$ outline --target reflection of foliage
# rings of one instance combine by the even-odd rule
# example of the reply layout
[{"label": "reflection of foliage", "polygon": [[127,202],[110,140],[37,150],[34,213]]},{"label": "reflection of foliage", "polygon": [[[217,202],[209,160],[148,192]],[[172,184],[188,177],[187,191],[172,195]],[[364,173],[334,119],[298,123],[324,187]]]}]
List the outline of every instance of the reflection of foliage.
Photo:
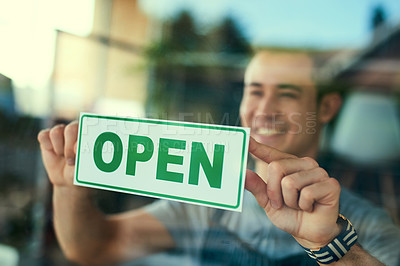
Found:
[{"label": "reflection of foliage", "polygon": [[240,81],[242,74],[238,74],[239,68],[235,66],[237,62],[246,57],[250,52],[250,47],[232,18],[227,18],[222,24],[217,26],[205,33],[199,33],[193,20],[188,12],[182,12],[176,20],[164,25],[162,39],[149,46],[146,51],[146,56],[151,64],[150,83],[150,90],[148,96],[148,106],[147,111],[154,116],[161,117],[167,113],[173,120],[179,113],[210,112],[214,115],[223,116],[222,112],[228,112],[236,104],[231,101],[227,105],[223,101],[229,101],[233,95],[237,95],[238,87],[241,91]]},{"label": "reflection of foliage", "polygon": [[378,6],[373,9],[373,11],[371,25],[371,27],[373,30],[378,28],[380,26],[384,24],[385,24],[386,20],[386,14],[382,6]]},{"label": "reflection of foliage", "polygon": [[171,47],[173,51],[193,51],[197,50],[200,44],[200,35],[197,33],[194,22],[190,14],[186,12],[182,12],[176,21],[171,25],[170,30],[170,36],[169,36]]},{"label": "reflection of foliage", "polygon": [[35,220],[33,216],[34,209],[38,202],[36,192],[37,179],[35,175],[37,172],[37,162],[39,153],[37,151],[38,145],[36,137],[40,127],[40,119],[19,116],[15,115],[11,116],[7,116],[0,112],[0,179],[0,242],[22,249],[26,248],[32,240],[33,228],[35,225]]},{"label": "reflection of foliage", "polygon": [[239,53],[246,54],[250,52],[250,47],[248,43],[242,35],[241,31],[240,31],[235,22],[232,18],[228,17],[223,22],[220,26],[214,29],[209,35],[207,39],[209,40],[208,43],[211,44],[211,50],[227,53],[234,53],[232,54]]},{"label": "reflection of foliage", "polygon": [[3,188],[0,192],[0,200],[1,204],[0,213],[0,238],[1,242],[18,248],[22,248],[27,244],[32,233],[33,222],[31,213],[32,211],[34,200],[33,190],[29,187],[22,187],[20,177],[12,174],[1,174],[0,180],[18,180],[18,184],[11,184],[7,182],[2,182]]},{"label": "reflection of foliage", "polygon": [[22,142],[26,141],[31,142],[32,139],[36,139],[36,136],[39,131],[40,127],[40,119],[35,118],[27,116],[16,116],[10,117],[6,116],[0,111],[0,138],[9,140],[7,141],[14,140],[18,144],[25,144]]},{"label": "reflection of foliage", "polygon": [[171,53],[186,52],[206,52],[238,54],[246,54],[250,53],[250,46],[232,17],[228,17],[219,25],[208,31],[208,34],[201,34],[197,32],[194,22],[189,13],[183,11],[177,19],[164,27],[164,36],[161,41],[151,44],[146,50],[146,54],[150,60],[151,59],[161,61]]},{"label": "reflection of foliage", "polygon": [[171,48],[169,44],[165,42],[155,42],[146,48],[145,53],[147,57],[150,61],[157,61],[157,63],[162,63],[171,50]]},{"label": "reflection of foliage", "polygon": [[200,35],[196,31],[194,23],[189,13],[183,11],[180,16],[175,21],[170,24],[165,25],[163,29],[164,33],[163,32],[164,37],[159,41],[152,43],[145,51],[147,58],[151,61],[155,61],[158,65],[168,63],[171,59],[172,53],[183,52],[191,52],[197,50],[200,45],[201,39]]}]

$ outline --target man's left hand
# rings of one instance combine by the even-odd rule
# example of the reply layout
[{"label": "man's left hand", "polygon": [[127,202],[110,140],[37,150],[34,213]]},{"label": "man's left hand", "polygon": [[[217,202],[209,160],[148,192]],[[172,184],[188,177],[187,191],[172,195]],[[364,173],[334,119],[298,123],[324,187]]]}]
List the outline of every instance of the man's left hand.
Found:
[{"label": "man's left hand", "polygon": [[336,222],[338,215],[340,190],[340,186],[337,180],[329,177],[326,171],[319,167],[318,163],[313,159],[308,157],[300,158],[283,152],[263,144],[259,143],[250,137],[249,152],[262,161],[269,165],[267,167],[266,175],[260,176],[251,170],[247,170],[246,179],[246,189],[250,191],[255,197],[258,203],[265,211],[267,215],[274,225],[290,234],[303,246],[311,249],[325,246],[335,238],[339,233],[340,229]]}]

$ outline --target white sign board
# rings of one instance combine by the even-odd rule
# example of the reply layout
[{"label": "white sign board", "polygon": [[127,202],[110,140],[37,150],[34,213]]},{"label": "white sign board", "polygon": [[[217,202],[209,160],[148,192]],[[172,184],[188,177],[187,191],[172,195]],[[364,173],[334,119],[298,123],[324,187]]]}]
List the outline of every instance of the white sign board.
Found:
[{"label": "white sign board", "polygon": [[80,118],[74,184],[89,187],[135,194],[167,199],[237,211],[241,211],[247,161],[247,155],[250,129],[248,128],[170,121],[103,116],[82,113]]}]

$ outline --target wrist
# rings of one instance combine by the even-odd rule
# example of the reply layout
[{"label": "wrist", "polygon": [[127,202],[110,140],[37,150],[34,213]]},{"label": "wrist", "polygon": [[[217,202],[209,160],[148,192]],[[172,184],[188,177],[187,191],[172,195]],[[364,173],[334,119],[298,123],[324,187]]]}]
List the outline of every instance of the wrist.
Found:
[{"label": "wrist", "polygon": [[357,234],[350,221],[346,219],[346,218],[339,214],[339,216],[337,220],[337,224],[341,227],[340,233],[330,242],[325,246],[314,249],[310,249],[304,246],[303,247],[308,255],[319,263],[324,264],[329,264],[337,261],[341,259],[350,249],[357,241],[358,238]]},{"label": "wrist", "polygon": [[77,186],[76,185],[64,186],[53,185],[53,197],[56,198],[60,197],[64,199],[84,199],[91,198],[93,193],[93,190],[89,188]]},{"label": "wrist", "polygon": [[302,247],[310,249],[318,249],[323,247],[327,245],[335,239],[340,233],[342,229],[342,227],[338,224],[336,223],[334,228],[331,233],[327,236],[326,234],[321,241],[311,241],[306,239],[295,237],[294,237],[296,240]]},{"label": "wrist", "polygon": [[311,241],[306,239],[295,237],[294,237],[296,240],[302,247],[310,249],[317,249],[321,248],[325,246],[331,242],[340,234],[343,229],[342,225],[336,222],[332,228],[332,231],[329,233],[324,235],[317,240],[319,241]]}]

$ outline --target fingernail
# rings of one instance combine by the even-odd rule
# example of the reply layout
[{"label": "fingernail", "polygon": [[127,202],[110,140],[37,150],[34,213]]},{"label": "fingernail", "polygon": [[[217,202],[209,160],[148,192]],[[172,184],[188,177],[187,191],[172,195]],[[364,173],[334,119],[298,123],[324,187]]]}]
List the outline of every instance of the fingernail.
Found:
[{"label": "fingernail", "polygon": [[271,204],[272,208],[277,209],[279,208],[279,204],[275,201],[272,201],[271,199]]},{"label": "fingernail", "polygon": [[70,165],[71,166],[75,164],[75,160],[71,158],[67,159],[67,165]]}]

